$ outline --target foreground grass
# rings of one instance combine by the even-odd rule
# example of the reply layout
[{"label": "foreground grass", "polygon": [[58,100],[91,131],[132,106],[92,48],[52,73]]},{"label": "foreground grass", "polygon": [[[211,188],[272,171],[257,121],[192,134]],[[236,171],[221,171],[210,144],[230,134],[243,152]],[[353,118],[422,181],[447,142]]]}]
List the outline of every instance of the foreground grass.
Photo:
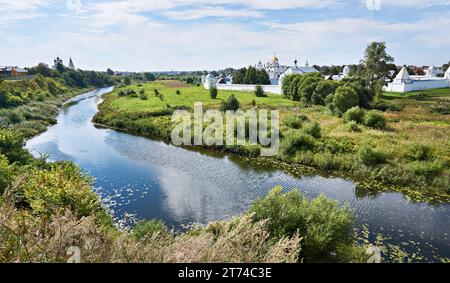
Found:
[{"label": "foreground grass", "polygon": [[[117,90],[105,96],[105,100],[99,107],[100,111],[93,120],[98,123],[136,134],[161,138],[169,141],[172,127],[170,114],[176,109],[192,109],[194,102],[203,102],[205,108],[219,108],[223,100],[234,94],[238,99],[243,110],[256,106],[260,109],[279,109],[281,113],[282,126],[281,130],[282,140],[280,153],[276,159],[291,164],[306,165],[338,175],[352,177],[361,186],[374,190],[391,190],[402,191],[409,198],[420,201],[447,202],[450,197],[450,118],[446,113],[450,108],[450,89],[428,91],[399,97],[388,93],[372,107],[385,110],[384,116],[388,119],[388,127],[383,130],[371,128],[361,125],[350,125],[341,118],[331,114],[327,108],[322,106],[307,107],[299,102],[295,102],[276,95],[265,97],[256,97],[253,93],[239,92],[219,91],[217,99],[211,99],[207,90],[199,87],[178,84],[174,87],[166,82],[155,82],[128,87],[138,93],[143,89],[147,96],[147,100],[143,100],[138,97],[126,96],[120,97],[116,94],[123,89]],[[259,156],[259,149],[251,146],[216,147],[216,148],[248,156]],[[416,151],[423,152],[423,156],[418,156]],[[159,96],[154,95],[156,89]]]}]

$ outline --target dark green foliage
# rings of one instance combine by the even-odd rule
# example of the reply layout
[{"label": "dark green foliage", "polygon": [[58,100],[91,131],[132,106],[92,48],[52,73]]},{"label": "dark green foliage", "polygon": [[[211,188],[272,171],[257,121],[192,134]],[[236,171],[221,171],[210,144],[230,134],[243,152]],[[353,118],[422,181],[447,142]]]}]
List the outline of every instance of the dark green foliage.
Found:
[{"label": "dark green foliage", "polygon": [[131,79],[129,77],[125,77],[124,80],[124,82],[123,83],[128,86],[131,85]]},{"label": "dark green foliage", "polygon": [[54,81],[49,81],[47,84],[48,91],[53,95],[57,95],[58,94],[58,90],[56,85]]},{"label": "dark green foliage", "polygon": [[267,96],[264,91],[263,87],[261,85],[257,85],[256,88],[255,93],[256,97],[267,97]]},{"label": "dark green foliage", "polygon": [[344,113],[349,109],[351,108],[359,105],[359,98],[357,93],[352,87],[346,86],[341,86],[336,89],[336,92],[333,98],[333,104],[336,108],[339,113]]},{"label": "dark green foliage", "polygon": [[368,112],[365,118],[364,123],[366,126],[377,129],[385,129],[387,126],[387,121],[383,114],[377,111],[373,110],[372,110]]},{"label": "dark green foliage", "polygon": [[305,151],[310,150],[314,150],[316,143],[316,141],[314,137],[308,134],[306,134],[300,131],[296,131],[286,135],[283,139],[280,146],[280,151],[282,155],[286,157],[288,156],[292,156],[298,151],[303,150]]},{"label": "dark green foliage", "polygon": [[387,155],[383,152],[380,150],[375,149],[372,147],[368,145],[363,145],[358,152],[358,155],[362,163],[367,166],[373,166],[386,163],[387,159]]},{"label": "dark green foliage", "polygon": [[233,77],[233,84],[251,84],[258,85],[256,84],[265,85],[269,85],[270,81],[269,77],[267,73],[264,69],[258,71],[255,67],[251,66],[249,67],[240,69],[234,72]]},{"label": "dark green foliage", "polygon": [[309,120],[309,119],[306,115],[302,114],[299,114],[295,115],[289,116],[284,119],[283,118],[283,123],[287,126],[293,129],[301,129],[304,122]]},{"label": "dark green foliage", "polygon": [[354,122],[362,124],[364,121],[365,116],[366,114],[365,110],[364,110],[357,106],[355,106],[346,111],[343,116],[345,122],[349,122],[354,121]]},{"label": "dark green foliage", "polygon": [[302,243],[302,255],[306,261],[319,261],[325,258],[332,257],[332,253],[337,251],[338,247],[351,245],[352,231],[355,221],[351,211],[347,208],[341,208],[337,202],[329,200],[323,195],[311,201],[306,198],[296,189],[282,195],[282,188],[278,187],[273,190],[264,198],[254,203],[249,211],[253,216],[254,221],[268,220],[266,225],[271,237],[278,239],[288,236],[292,236],[297,233],[305,239]]},{"label": "dark green foliage", "polygon": [[307,125],[303,128],[303,132],[306,134],[310,135],[317,139],[321,138],[321,128],[319,123],[315,122],[314,122]]},{"label": "dark green foliage", "polygon": [[0,129],[0,153],[7,157],[10,163],[19,162],[17,163],[23,164],[27,163],[31,157],[29,153],[23,148],[25,145],[25,141],[22,135],[15,131],[3,129]]},{"label": "dark green foliage", "polygon": [[424,161],[429,160],[431,159],[433,154],[432,149],[430,146],[422,144],[413,144],[408,147],[408,155],[412,160],[419,161]]},{"label": "dark green foliage", "polygon": [[334,94],[338,85],[334,81],[324,80],[323,80],[318,82],[316,86],[313,94],[311,98],[311,102],[314,104],[319,105],[325,105],[325,100],[327,96],[332,95]]},{"label": "dark green foliage", "polygon": [[221,110],[224,111],[229,111],[227,110],[236,111],[239,109],[240,105],[240,104],[237,98],[233,95],[231,95],[227,100],[227,101],[222,102]]},{"label": "dark green foliage", "polygon": [[176,95],[181,95],[181,91],[180,90],[176,90]]},{"label": "dark green foliage", "polygon": [[214,86],[209,89],[210,96],[212,99],[216,99],[218,94],[218,90],[217,87]]}]

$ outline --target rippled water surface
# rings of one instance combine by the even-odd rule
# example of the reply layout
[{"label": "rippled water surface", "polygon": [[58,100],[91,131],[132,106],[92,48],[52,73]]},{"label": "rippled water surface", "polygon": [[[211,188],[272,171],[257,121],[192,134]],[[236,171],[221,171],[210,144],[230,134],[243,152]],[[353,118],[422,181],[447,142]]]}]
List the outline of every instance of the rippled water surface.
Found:
[{"label": "rippled water surface", "polygon": [[265,195],[273,186],[282,185],[286,190],[298,189],[311,198],[323,193],[327,196],[351,207],[357,216],[357,230],[359,235],[367,235],[367,227],[370,242],[374,242],[377,235],[382,234],[388,246],[395,245],[412,254],[416,254],[416,260],[436,261],[444,257],[450,257],[449,235],[450,231],[450,205],[431,206],[426,203],[413,203],[407,200],[399,193],[381,193],[374,195],[368,195],[356,188],[352,182],[338,178],[332,179],[319,176],[305,176],[300,179],[272,168],[253,165],[236,157],[187,150],[156,141],[110,130],[97,128],[90,122],[97,109],[97,105],[101,100],[100,96],[112,89],[105,88],[82,95],[73,100],[70,107],[63,109],[57,119],[59,123],[28,142],[26,146],[36,156],[42,153],[49,153],[51,160],[70,160],[75,162],[96,179],[95,189],[105,203],[109,204],[116,218],[121,220],[125,214],[133,215],[138,219],[162,219],[169,225],[177,228],[193,223],[206,223],[210,221],[225,219],[243,212],[249,207],[254,200]]}]

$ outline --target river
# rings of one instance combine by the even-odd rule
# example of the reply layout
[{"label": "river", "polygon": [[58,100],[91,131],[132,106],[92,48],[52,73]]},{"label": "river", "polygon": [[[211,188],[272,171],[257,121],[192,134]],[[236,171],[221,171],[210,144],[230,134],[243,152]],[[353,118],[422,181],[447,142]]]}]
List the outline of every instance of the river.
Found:
[{"label": "river", "polygon": [[[244,212],[255,199],[262,197],[274,186],[281,185],[286,190],[298,189],[308,197],[313,198],[322,193],[328,197],[350,207],[357,216],[357,224],[356,233],[367,238],[372,243],[376,242],[377,235],[382,235],[384,244],[392,251],[399,248],[409,253],[412,261],[436,262],[443,258],[450,258],[450,205],[430,205],[424,202],[410,202],[401,193],[391,192],[381,192],[377,194],[367,194],[357,188],[353,182],[344,179],[323,177],[319,175],[296,177],[276,169],[265,166],[258,166],[234,156],[188,150],[161,142],[108,129],[97,128],[91,122],[103,94],[109,92],[113,88],[103,88],[76,97],[58,115],[56,124],[40,135],[28,141],[26,147],[36,156],[47,152],[51,160],[70,160],[80,165],[83,170],[95,178],[95,190],[100,196],[104,204],[110,208],[118,223],[125,219],[162,219],[170,226],[178,229],[193,223],[205,224],[210,221],[226,219]],[[391,260],[388,256],[384,255],[385,260]]]}]

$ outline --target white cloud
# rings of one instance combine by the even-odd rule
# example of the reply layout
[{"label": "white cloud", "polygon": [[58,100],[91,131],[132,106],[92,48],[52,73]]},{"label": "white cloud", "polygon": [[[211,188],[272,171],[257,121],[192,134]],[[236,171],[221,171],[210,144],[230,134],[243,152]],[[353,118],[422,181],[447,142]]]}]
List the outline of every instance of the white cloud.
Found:
[{"label": "white cloud", "polygon": [[258,11],[254,11],[234,9],[228,9],[221,7],[204,7],[197,9],[191,9],[179,11],[169,11],[164,13],[164,15],[172,19],[183,20],[194,20],[207,17],[235,18],[261,18],[264,14]]}]

